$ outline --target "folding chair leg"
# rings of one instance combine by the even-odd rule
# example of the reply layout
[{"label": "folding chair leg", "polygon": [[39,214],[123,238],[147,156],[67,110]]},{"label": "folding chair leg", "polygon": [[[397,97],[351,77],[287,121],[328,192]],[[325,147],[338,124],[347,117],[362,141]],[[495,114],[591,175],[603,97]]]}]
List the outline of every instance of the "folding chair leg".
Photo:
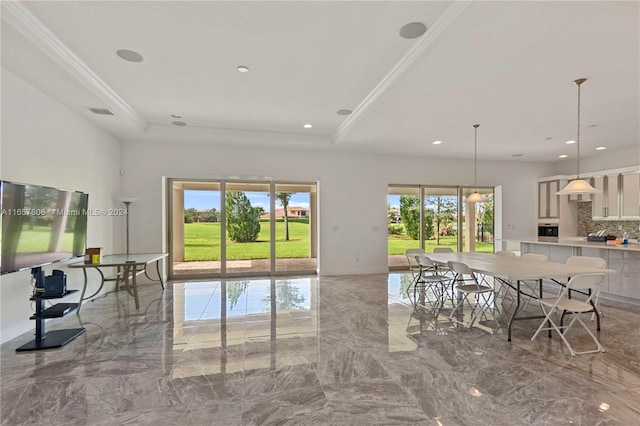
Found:
[{"label": "folding chair leg", "polygon": [[[561,335],[563,340],[569,349],[572,356],[574,356],[577,354],[587,354],[592,353],[605,352],[599,341],[596,337],[586,325],[577,313]],[[597,347],[597,349],[593,350],[577,352],[575,351],[564,336],[573,325],[577,321],[583,327],[590,336]]]},{"label": "folding chair leg", "polygon": [[[554,311],[550,310],[546,315],[545,319],[538,328],[531,340],[532,341],[537,337],[542,330],[556,330],[572,356],[579,354],[584,354],[601,352],[605,351],[597,338],[580,318],[579,314],[575,314],[568,326],[562,326],[558,327],[552,320],[551,317]],[[571,329],[576,322],[580,324],[588,333],[598,348],[594,350],[576,352],[566,337],[567,332]],[[546,321],[552,327],[544,327]]]},{"label": "folding chair leg", "polygon": [[[545,314],[545,319],[543,320],[538,328],[530,340],[532,341],[536,339],[540,332],[544,330],[549,330],[549,337],[551,337],[551,315],[555,312],[553,311],[555,310],[551,309],[547,312],[542,306],[542,309]],[[547,323],[548,327],[544,327],[545,323]]]},{"label": "folding chair leg", "polygon": [[459,301],[455,304],[454,308],[448,317],[450,321],[455,322],[460,324],[464,323],[453,316],[455,316],[457,311],[463,306],[465,301],[467,301],[468,295],[468,293],[463,293],[462,296]]}]

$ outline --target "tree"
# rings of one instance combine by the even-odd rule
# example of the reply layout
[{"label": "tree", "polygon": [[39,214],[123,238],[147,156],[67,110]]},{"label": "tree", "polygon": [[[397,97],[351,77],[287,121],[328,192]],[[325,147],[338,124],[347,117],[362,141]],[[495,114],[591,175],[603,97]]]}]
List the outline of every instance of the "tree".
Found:
[{"label": "tree", "polygon": [[434,236],[434,230],[433,226],[435,219],[435,212],[431,209],[425,209],[424,214],[424,240],[432,239]]},{"label": "tree", "polygon": [[[400,197],[400,216],[409,237],[415,240],[420,239],[420,206],[418,196],[402,195]],[[425,209],[424,214],[424,240],[433,238],[433,226],[435,215],[432,209]]]},{"label": "tree", "polygon": [[232,241],[239,242],[252,242],[256,241],[260,230],[260,225],[259,218],[261,209],[252,206],[250,201],[244,192],[235,192],[227,191],[225,199],[226,211],[226,223],[228,236]]},{"label": "tree", "polygon": [[208,210],[202,214],[201,218],[203,222],[219,222],[220,220],[220,212],[216,210],[218,209],[213,208],[213,209]]},{"label": "tree", "polygon": [[189,208],[184,210],[184,223],[192,223],[196,220],[197,216],[195,208]]},{"label": "tree", "polygon": [[494,201],[493,194],[486,194],[484,197],[484,202],[478,205],[478,223],[482,225],[482,230],[478,234],[478,238],[482,240],[483,234],[487,230],[493,237],[494,217]]},{"label": "tree", "polygon": [[420,237],[420,213],[419,198],[415,196],[405,195],[400,195],[400,213],[401,219],[404,224],[408,236],[417,241]]},{"label": "tree", "polygon": [[283,207],[283,214],[285,234],[285,241],[289,241],[288,214],[288,207],[291,196],[295,193],[289,192],[276,192],[275,197],[280,203]]},{"label": "tree", "polygon": [[441,234],[440,230],[452,221],[454,220],[457,209],[457,203],[449,196],[435,195],[437,196],[432,196],[426,197],[425,202],[426,205],[432,207],[432,211],[434,212],[434,222],[436,226],[435,235],[436,241],[436,245],[440,244],[439,238]]}]

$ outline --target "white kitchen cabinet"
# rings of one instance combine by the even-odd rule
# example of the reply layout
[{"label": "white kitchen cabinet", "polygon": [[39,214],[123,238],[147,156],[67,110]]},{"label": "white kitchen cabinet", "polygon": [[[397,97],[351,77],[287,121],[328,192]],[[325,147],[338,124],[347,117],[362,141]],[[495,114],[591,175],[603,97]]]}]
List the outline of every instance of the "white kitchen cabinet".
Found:
[{"label": "white kitchen cabinet", "polygon": [[592,218],[596,220],[621,220],[621,174],[610,174],[612,175],[599,176],[593,178],[594,187],[601,192],[594,194],[592,208]]},{"label": "white kitchen cabinet", "polygon": [[538,182],[538,219],[544,219],[559,218],[559,196],[555,193],[559,191],[559,180],[552,180],[554,181]]},{"label": "white kitchen cabinet", "polygon": [[593,194],[592,211],[592,219],[597,220],[602,220],[606,218],[605,199],[606,201],[605,186],[605,176],[598,176],[593,178],[593,187],[600,192]]},{"label": "white kitchen cabinet", "polygon": [[631,172],[621,174],[621,209],[620,218],[623,220],[636,220],[640,219],[640,172]]},{"label": "white kitchen cabinet", "polygon": [[607,175],[606,185],[607,199],[607,219],[612,220],[618,220],[620,217],[620,177],[619,173],[614,175]]}]

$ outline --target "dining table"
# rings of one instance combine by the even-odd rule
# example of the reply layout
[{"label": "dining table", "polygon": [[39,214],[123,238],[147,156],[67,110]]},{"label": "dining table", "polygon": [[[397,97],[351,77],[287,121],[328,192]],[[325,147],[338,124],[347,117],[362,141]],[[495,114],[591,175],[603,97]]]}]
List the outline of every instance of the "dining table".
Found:
[{"label": "dining table", "polygon": [[[513,321],[539,318],[544,319],[545,315],[518,316],[522,305],[523,296],[535,299],[542,298],[542,285],[540,286],[539,295],[523,292],[523,283],[529,281],[538,281],[542,282],[549,280],[559,285],[563,285],[572,276],[583,274],[603,273],[608,276],[617,272],[612,269],[604,269],[594,266],[590,266],[534,260],[524,258],[503,256],[492,253],[476,252],[443,252],[426,254],[433,262],[439,265],[446,265],[448,261],[463,262],[476,274],[492,277],[500,283],[515,290],[516,298],[516,304],[508,322],[508,341],[511,342]],[[598,319],[599,328],[599,314],[594,305],[594,311]]]}]

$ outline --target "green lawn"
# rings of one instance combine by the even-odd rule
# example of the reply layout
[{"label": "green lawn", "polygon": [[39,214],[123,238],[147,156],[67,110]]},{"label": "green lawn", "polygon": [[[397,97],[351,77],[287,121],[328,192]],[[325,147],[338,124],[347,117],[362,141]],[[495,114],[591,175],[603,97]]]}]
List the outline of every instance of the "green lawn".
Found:
[{"label": "green lawn", "polygon": [[[191,223],[185,225],[185,261],[220,260],[220,223]],[[276,222],[276,254],[278,258],[306,258],[310,256],[309,229],[309,223],[289,222],[290,241],[284,241],[284,222]],[[252,243],[238,243],[227,240],[227,259],[231,260],[254,259],[264,259],[270,257],[270,246],[269,242],[270,228],[270,222],[261,222],[261,230],[257,241]],[[419,248],[419,241],[410,239],[405,233],[401,235],[388,235],[388,251],[390,255],[404,254],[407,248]],[[435,239],[425,241],[425,252],[432,252],[434,247],[451,247],[455,252],[456,248],[456,236],[440,237],[440,244],[436,246]],[[493,242],[476,242],[476,251],[493,253]]]},{"label": "green lawn", "polygon": [[[220,223],[191,223],[185,225],[185,261],[220,260]],[[284,241],[284,222],[276,222],[276,253],[278,258],[306,258],[310,256],[310,240],[309,223],[289,222],[289,241]],[[270,231],[270,222],[260,222],[261,228],[257,241],[250,243],[239,243],[227,240],[227,259],[231,260],[252,259],[262,259],[270,257],[270,245],[269,241]]]},{"label": "green lawn", "polygon": [[[388,252],[389,255],[395,255],[404,254],[407,249],[412,248],[419,248],[419,241],[412,239],[405,234],[400,235],[389,235]],[[431,253],[435,247],[449,247],[456,251],[457,245],[457,236],[448,236],[440,238],[438,246],[435,239],[427,240],[425,242],[425,250],[427,253]],[[484,252],[493,253],[493,242],[480,242],[476,241],[475,246],[477,252]]]}]

